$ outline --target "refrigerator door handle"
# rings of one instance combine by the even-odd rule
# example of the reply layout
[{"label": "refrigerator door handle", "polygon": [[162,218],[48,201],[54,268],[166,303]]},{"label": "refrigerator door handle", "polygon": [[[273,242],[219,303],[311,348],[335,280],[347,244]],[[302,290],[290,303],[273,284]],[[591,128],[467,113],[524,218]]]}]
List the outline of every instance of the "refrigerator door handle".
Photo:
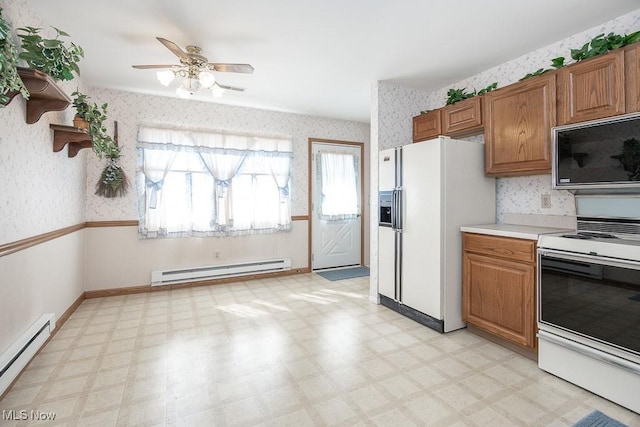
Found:
[{"label": "refrigerator door handle", "polygon": [[395,229],[402,233],[403,227],[403,208],[402,210],[403,202],[403,190],[399,189],[395,191],[396,195],[394,202],[395,206]]},{"label": "refrigerator door handle", "polygon": [[396,226],[395,204],[396,197],[396,189],[392,190],[391,207],[390,211],[391,217],[391,227],[395,232]]}]

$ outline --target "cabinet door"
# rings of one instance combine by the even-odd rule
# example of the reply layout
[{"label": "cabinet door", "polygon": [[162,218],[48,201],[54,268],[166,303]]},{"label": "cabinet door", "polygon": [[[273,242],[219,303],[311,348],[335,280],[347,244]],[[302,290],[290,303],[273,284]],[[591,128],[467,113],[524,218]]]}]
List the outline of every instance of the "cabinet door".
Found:
[{"label": "cabinet door", "polygon": [[439,109],[426,113],[422,114],[413,118],[413,142],[416,142],[434,138],[441,134],[441,112]]},{"label": "cabinet door", "polygon": [[579,122],[597,119],[625,113],[624,74],[624,50],[620,49],[604,55],[571,65],[560,70],[560,76],[562,88],[562,103],[561,120],[562,124]]},{"label": "cabinet door", "polygon": [[535,272],[534,265],[516,262],[465,252],[463,256],[463,320],[468,323],[529,349],[535,349]]},{"label": "cabinet door", "polygon": [[624,72],[625,78],[625,112],[627,113],[640,112],[640,43],[636,43],[624,48],[624,62],[625,68]]},{"label": "cabinet door", "polygon": [[482,98],[477,96],[442,108],[441,119],[442,117],[442,130],[444,135],[459,137],[481,133],[482,125]]},{"label": "cabinet door", "polygon": [[556,110],[555,73],[550,73],[502,88],[484,95],[485,103],[485,173],[490,176],[512,176],[550,173],[551,163],[551,128],[556,124]]}]

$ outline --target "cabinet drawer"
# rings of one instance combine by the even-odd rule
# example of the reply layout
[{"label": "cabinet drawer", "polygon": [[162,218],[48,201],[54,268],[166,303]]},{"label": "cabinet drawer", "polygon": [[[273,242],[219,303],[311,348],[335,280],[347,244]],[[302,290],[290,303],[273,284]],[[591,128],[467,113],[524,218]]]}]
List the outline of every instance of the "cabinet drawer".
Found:
[{"label": "cabinet drawer", "polygon": [[535,262],[535,253],[536,241],[521,239],[488,235],[469,233],[463,233],[463,251],[471,252],[504,258],[515,261],[522,261],[531,263]]}]

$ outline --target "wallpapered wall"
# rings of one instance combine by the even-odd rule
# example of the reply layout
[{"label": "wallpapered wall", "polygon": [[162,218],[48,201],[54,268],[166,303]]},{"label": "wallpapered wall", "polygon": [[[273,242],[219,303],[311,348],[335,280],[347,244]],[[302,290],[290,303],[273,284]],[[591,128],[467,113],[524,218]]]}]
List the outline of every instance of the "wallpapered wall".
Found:
[{"label": "wallpapered wall", "polygon": [[[8,106],[0,109],[0,245],[81,223],[84,219],[86,168],[86,153],[82,152],[75,158],[68,158],[66,151],[54,154],[50,123],[71,123],[70,111],[45,113],[36,124],[25,124],[26,102],[17,96]],[[63,314],[84,290],[82,280],[84,232],[77,232],[0,258],[0,354],[4,351],[44,313]],[[46,24],[21,0],[1,1],[3,18],[15,28],[28,25],[45,28]],[[60,84],[66,93],[71,93],[81,82],[77,79],[72,82],[64,82]]]},{"label": "wallpapered wall", "polygon": [[[53,112],[45,113],[36,124],[27,125],[25,121],[26,102],[18,95],[8,106],[0,109],[0,182],[0,244],[6,243],[79,223],[84,221],[84,204],[86,165],[84,152],[75,158],[69,159],[66,152],[54,153],[49,123],[66,123],[67,112]],[[7,1],[2,4],[4,18],[15,28],[28,25],[46,27],[35,13],[21,1]],[[59,85],[68,93],[72,93],[78,82],[63,82]]]},{"label": "wallpapered wall", "polygon": [[[229,131],[249,132],[290,136],[294,143],[294,159],[292,167],[292,215],[307,215],[308,157],[308,137],[360,142],[365,142],[365,157],[368,152],[369,144],[369,124],[302,115],[232,106],[205,102],[198,102],[104,89],[91,89],[91,96],[101,103],[108,102],[109,119],[118,121],[119,144],[123,147],[123,165],[129,177],[133,179],[135,175],[135,147],[138,127],[141,123],[202,129],[221,129]],[[137,219],[135,188],[131,188],[125,198],[107,199],[94,195],[94,186],[104,165],[91,155],[88,164],[87,204],[87,220],[92,221]]]}]

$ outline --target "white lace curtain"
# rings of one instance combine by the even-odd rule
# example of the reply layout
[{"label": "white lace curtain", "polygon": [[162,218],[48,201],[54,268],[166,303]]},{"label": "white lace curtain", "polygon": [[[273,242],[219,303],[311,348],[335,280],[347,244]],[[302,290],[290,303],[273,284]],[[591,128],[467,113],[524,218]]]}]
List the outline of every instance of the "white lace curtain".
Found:
[{"label": "white lace curtain", "polygon": [[[142,126],[138,132],[139,186],[140,233],[143,237],[246,234],[291,229],[289,186],[292,143],[289,139],[147,127]],[[269,193],[273,187],[271,199],[265,199],[264,195]]]},{"label": "white lace curtain", "polygon": [[320,198],[318,209],[319,218],[327,220],[341,220],[355,218],[360,215],[358,172],[358,158],[352,154],[340,153],[335,153],[327,151],[318,151],[317,156],[317,169],[316,173]]}]

